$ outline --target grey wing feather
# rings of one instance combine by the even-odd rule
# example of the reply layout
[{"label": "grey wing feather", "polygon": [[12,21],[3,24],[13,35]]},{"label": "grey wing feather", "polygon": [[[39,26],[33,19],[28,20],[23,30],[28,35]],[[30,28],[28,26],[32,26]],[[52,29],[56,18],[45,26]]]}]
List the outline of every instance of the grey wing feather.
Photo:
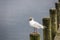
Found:
[{"label": "grey wing feather", "polygon": [[40,27],[38,28],[43,28],[45,27],[37,22],[34,23],[38,26]]}]

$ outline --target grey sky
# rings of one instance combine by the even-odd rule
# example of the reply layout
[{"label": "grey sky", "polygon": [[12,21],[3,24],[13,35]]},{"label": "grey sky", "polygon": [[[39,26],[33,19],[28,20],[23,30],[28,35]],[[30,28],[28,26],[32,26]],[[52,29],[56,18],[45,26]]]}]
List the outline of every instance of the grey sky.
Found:
[{"label": "grey sky", "polygon": [[[56,1],[57,3],[57,0],[0,0],[0,33],[1,37],[0,35],[0,40],[28,40],[29,38],[29,33],[32,32],[33,29],[29,26],[28,22],[29,16],[31,16],[35,18],[35,20],[42,24],[42,18],[50,16],[49,15],[49,10],[50,8],[54,8],[55,4]],[[38,31],[42,34],[42,31],[40,30]],[[42,35],[41,35],[42,40],[43,40]]]}]

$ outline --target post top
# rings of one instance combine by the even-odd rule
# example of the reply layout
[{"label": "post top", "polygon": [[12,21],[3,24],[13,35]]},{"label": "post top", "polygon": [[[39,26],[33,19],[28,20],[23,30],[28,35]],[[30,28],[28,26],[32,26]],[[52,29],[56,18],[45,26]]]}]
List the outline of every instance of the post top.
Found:
[{"label": "post top", "polygon": [[60,0],[57,1],[60,2]]},{"label": "post top", "polygon": [[32,32],[29,34],[41,34],[38,32]]},{"label": "post top", "polygon": [[52,8],[48,11],[50,11],[50,13],[56,13],[57,11],[57,9],[56,8]]},{"label": "post top", "polygon": [[57,5],[60,4],[60,2],[56,2],[55,4]]},{"label": "post top", "polygon": [[49,10],[56,10],[56,8],[52,8]]},{"label": "post top", "polygon": [[48,17],[44,18],[42,19],[44,20],[50,20],[50,18]]},{"label": "post top", "polygon": [[29,34],[31,35],[29,36],[40,36],[40,33],[35,32],[33,32]]}]

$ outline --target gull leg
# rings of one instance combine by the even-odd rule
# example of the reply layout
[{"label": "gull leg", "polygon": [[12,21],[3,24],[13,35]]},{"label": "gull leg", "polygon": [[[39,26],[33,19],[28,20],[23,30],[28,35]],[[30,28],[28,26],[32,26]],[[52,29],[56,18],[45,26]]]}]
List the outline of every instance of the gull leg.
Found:
[{"label": "gull leg", "polygon": [[37,29],[36,27],[36,32],[38,32]]},{"label": "gull leg", "polygon": [[37,28],[34,28],[34,32],[37,33]]},{"label": "gull leg", "polygon": [[35,28],[36,30],[36,34],[37,32],[37,28]]},{"label": "gull leg", "polygon": [[34,27],[34,33],[36,29]]}]

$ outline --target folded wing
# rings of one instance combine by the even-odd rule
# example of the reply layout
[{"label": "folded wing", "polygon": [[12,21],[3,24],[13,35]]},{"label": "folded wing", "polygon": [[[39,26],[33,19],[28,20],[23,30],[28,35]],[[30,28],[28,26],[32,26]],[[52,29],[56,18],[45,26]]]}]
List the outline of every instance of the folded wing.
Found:
[{"label": "folded wing", "polygon": [[40,28],[42,28],[43,30],[44,26],[39,23],[35,21],[34,23],[35,27],[39,29]]}]

